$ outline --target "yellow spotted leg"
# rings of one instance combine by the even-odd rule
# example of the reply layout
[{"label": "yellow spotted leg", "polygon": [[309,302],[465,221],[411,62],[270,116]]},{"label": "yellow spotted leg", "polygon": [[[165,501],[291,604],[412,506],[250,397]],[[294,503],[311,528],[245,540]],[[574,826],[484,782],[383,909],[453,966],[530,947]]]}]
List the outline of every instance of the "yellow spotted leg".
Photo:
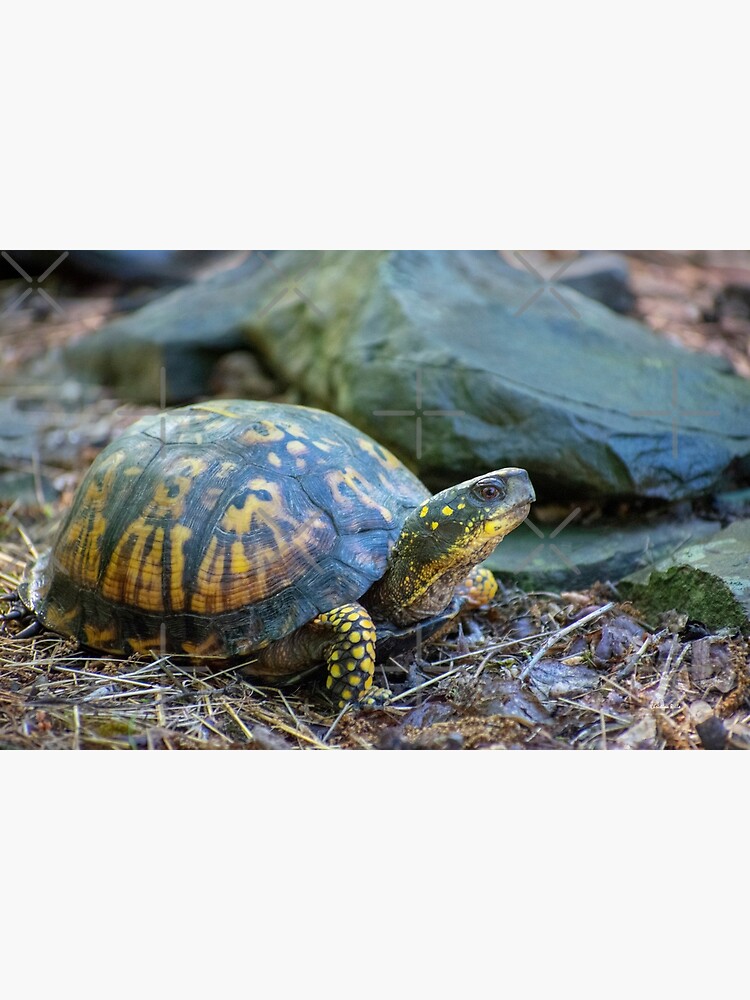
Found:
[{"label": "yellow spotted leg", "polygon": [[497,581],[491,571],[478,565],[473,570],[457,589],[457,594],[464,602],[464,607],[477,608],[487,604],[493,599],[498,589]]},{"label": "yellow spotted leg", "polygon": [[353,703],[372,708],[384,703],[391,694],[386,689],[374,687],[375,653],[376,631],[368,612],[358,603],[348,603],[319,615],[313,622],[314,627],[325,630],[328,634],[325,651],[328,674],[325,686],[340,708]]},{"label": "yellow spotted leg", "polygon": [[283,682],[300,677],[323,661],[327,667],[326,688],[341,709],[349,704],[364,707],[376,707],[386,703],[391,693],[387,689],[374,687],[376,630],[369,613],[362,605],[353,602],[344,604],[321,614],[307,624],[256,652],[256,658],[241,669],[248,677],[264,679],[272,684],[277,677]]}]

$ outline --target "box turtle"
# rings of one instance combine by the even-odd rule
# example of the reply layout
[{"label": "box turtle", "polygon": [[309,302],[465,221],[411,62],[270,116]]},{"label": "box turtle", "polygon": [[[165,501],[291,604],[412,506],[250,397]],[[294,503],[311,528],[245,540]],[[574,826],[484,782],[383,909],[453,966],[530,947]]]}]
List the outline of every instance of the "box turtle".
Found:
[{"label": "box turtle", "polygon": [[381,703],[389,692],[374,687],[376,633],[397,637],[451,618],[465,604],[483,604],[497,587],[489,571],[477,567],[504,536],[524,520],[535,497],[527,472],[514,468],[493,471],[433,495],[391,452],[341,418],[317,409],[269,402],[218,400],[178,408],[140,419],[100,453],[83,479],[50,551],[39,559],[18,589],[21,606],[5,618],[32,613],[35,620],[20,636],[48,628],[90,648],[112,654],[155,653],[189,656],[191,663],[233,663],[251,678],[274,684],[291,682],[324,662],[327,688],[339,705]]}]

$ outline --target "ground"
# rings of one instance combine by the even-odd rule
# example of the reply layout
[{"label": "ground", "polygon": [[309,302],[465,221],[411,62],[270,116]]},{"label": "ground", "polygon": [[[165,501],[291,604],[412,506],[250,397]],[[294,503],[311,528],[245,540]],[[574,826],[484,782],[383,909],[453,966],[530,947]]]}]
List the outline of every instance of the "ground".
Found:
[{"label": "ground", "polygon": [[[339,748],[421,749],[496,748],[750,748],[750,649],[746,638],[729,632],[711,635],[677,611],[657,621],[647,621],[609,586],[589,591],[527,594],[515,589],[502,590],[491,607],[473,614],[439,644],[399,656],[384,667],[395,699],[383,710],[336,713],[316,678],[286,690],[252,687],[230,670],[202,677],[162,660],[118,660],[87,656],[71,643],[50,635],[15,641],[16,622],[0,626],[0,746],[8,748],[152,748],[248,749]],[[45,546],[89,461],[106,442],[148,408],[125,405],[101,391],[80,394],[75,386],[54,386],[29,371],[29,365],[60,345],[85,335],[118,309],[120,289],[103,286],[92,296],[61,285],[56,296],[64,310],[24,308],[4,317],[0,400],[21,400],[44,434],[60,434],[55,457],[31,462],[34,490],[0,503],[0,589],[13,590],[34,553]],[[637,314],[656,329],[690,347],[725,356],[740,374],[750,377],[750,293],[750,255],[645,253],[630,256]],[[0,308],[13,291],[0,287]],[[55,484],[51,496],[45,492],[45,480]]]}]

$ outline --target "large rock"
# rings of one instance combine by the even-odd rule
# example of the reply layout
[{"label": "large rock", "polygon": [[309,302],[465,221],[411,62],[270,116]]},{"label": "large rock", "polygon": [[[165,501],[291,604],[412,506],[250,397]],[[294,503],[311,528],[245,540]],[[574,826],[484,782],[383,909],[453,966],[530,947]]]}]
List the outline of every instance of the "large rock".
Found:
[{"label": "large rock", "polygon": [[750,633],[750,520],[738,520],[705,541],[695,542],[681,548],[649,569],[638,571],[621,582],[620,591],[650,615],[676,609],[712,629],[737,628]]},{"label": "large rock", "polygon": [[575,289],[590,298],[595,299],[614,311],[625,314],[631,312],[635,305],[636,299],[630,287],[630,272],[628,259],[618,254],[593,251],[582,254],[560,276],[561,283]]},{"label": "large rock", "polygon": [[529,469],[540,496],[581,498],[619,496],[673,499],[702,494],[750,473],[750,384],[731,374],[720,360],[688,352],[566,287],[555,296],[531,275],[506,266],[494,252],[281,252],[177,291],[106,328],[70,354],[71,361],[115,385],[118,392],[158,397],[159,367],[164,364],[173,401],[207,390],[213,362],[221,352],[251,345],[270,374],[297,389],[302,400],[335,410],[394,449],[434,487],[483,470],[511,464]]},{"label": "large rock", "polygon": [[248,346],[243,326],[252,312],[252,276],[262,261],[252,258],[248,265],[224,272],[211,279],[191,285],[164,296],[126,317],[112,322],[90,337],[75,344],[64,352],[66,365],[78,376],[111,386],[120,398],[139,403],[159,403],[162,391],[162,369],[166,376],[167,403],[183,402],[207,392],[216,363],[225,354]]},{"label": "large rock", "polygon": [[597,582],[616,583],[630,573],[655,564],[687,543],[696,543],[717,534],[721,527],[717,522],[696,518],[681,520],[673,516],[629,523],[598,521],[591,525],[568,524],[561,530],[555,525],[532,529],[528,524],[534,522],[533,507],[531,517],[503,540],[485,564],[502,580],[529,589],[563,590],[585,587]]}]

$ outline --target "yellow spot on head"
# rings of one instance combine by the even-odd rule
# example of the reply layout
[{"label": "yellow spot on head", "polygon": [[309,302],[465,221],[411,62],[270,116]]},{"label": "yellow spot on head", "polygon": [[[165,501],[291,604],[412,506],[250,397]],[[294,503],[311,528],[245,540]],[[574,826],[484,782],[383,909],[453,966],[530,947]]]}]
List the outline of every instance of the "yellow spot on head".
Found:
[{"label": "yellow spot on head", "polygon": [[[361,633],[358,631],[352,631],[349,636],[350,642],[355,643],[359,643],[361,639]],[[357,655],[356,653],[353,655]]]},{"label": "yellow spot on head", "polygon": [[431,529],[434,530],[439,526],[439,522],[435,521],[434,521],[432,522],[431,523]]},{"label": "yellow spot on head", "polygon": [[442,513],[447,516],[450,516],[454,514],[454,509],[448,505],[447,505],[442,508]]},{"label": "yellow spot on head", "polygon": [[428,506],[425,506],[421,509],[420,513],[420,517],[423,518],[428,514]]},{"label": "yellow spot on head", "polygon": [[365,650],[364,645],[360,644],[351,649],[351,653],[357,660],[361,660],[365,654]]},{"label": "yellow spot on head", "polygon": [[457,509],[461,510],[465,509],[466,505],[464,502],[462,502],[457,505]]},{"label": "yellow spot on head", "polygon": [[330,668],[330,675],[334,678],[339,679],[342,675],[342,670],[339,664],[333,663]]},{"label": "yellow spot on head", "polygon": [[307,447],[303,442],[295,440],[287,442],[286,449],[291,455],[301,455],[307,453]]}]

